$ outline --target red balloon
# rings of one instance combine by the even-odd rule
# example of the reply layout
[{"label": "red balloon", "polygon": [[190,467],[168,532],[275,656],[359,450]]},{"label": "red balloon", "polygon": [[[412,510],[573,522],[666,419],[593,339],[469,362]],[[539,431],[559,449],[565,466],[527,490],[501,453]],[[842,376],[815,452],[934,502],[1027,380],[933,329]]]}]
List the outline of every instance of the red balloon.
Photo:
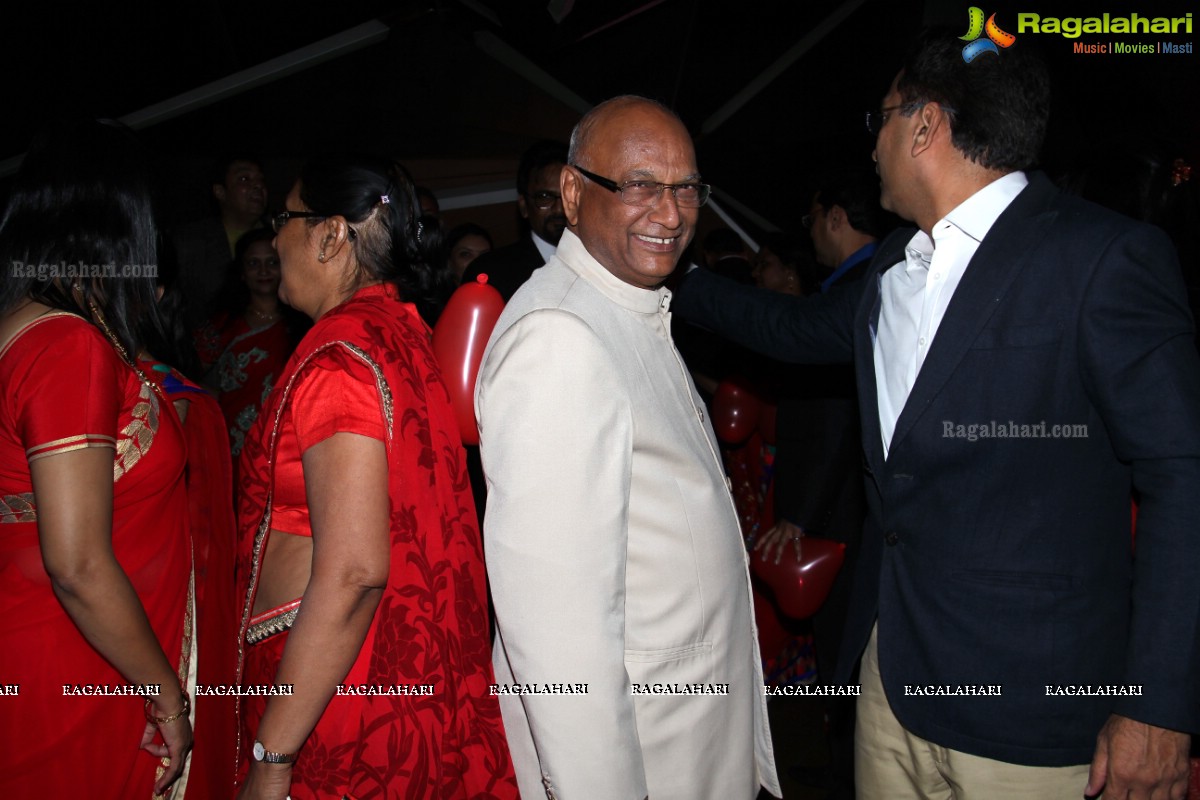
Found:
[{"label": "red balloon", "polygon": [[727,380],[720,383],[714,395],[712,406],[712,419],[714,431],[719,439],[726,444],[737,444],[746,440],[757,429],[762,404],[758,397],[742,385],[734,381]]},{"label": "red balloon", "polygon": [[487,274],[479,274],[475,283],[463,284],[454,292],[434,327],[432,345],[446,383],[464,444],[478,445],[479,437],[474,408],[474,393],[478,372],[486,345],[504,306],[504,302],[499,292],[487,283]]},{"label": "red balloon", "polygon": [[780,609],[789,616],[796,618],[811,617],[822,605],[844,560],[845,544],[818,537],[806,536],[801,539],[801,558],[797,561],[790,543],[786,545],[779,564],[775,564],[773,557],[763,560],[760,553],[751,553],[751,564],[754,574],[764,581],[773,592]]}]

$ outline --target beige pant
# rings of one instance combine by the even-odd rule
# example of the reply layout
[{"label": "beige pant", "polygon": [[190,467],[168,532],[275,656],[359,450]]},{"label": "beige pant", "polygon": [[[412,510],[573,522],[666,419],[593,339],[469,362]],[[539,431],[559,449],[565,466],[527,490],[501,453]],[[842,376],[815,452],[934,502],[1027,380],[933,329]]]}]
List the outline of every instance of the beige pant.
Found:
[{"label": "beige pant", "polygon": [[936,745],[907,731],[892,713],[881,683],[877,655],[877,631],[873,630],[863,658],[860,679],[862,687],[857,707],[855,774],[857,797],[861,800],[1011,800],[1081,800],[1087,784],[1089,765],[1062,767],[1029,767],[978,757]]}]

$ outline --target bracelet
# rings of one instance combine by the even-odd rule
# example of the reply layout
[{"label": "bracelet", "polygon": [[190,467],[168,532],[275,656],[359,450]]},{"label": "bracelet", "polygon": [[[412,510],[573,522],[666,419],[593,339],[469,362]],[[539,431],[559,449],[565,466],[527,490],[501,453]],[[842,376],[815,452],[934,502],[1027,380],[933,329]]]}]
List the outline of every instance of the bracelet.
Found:
[{"label": "bracelet", "polygon": [[177,720],[189,714],[191,708],[189,695],[185,692],[181,692],[183,703],[182,709],[176,713],[161,717],[154,716],[151,711],[152,698],[147,698],[145,702],[145,707],[144,711],[147,722],[156,725],[163,725]]}]

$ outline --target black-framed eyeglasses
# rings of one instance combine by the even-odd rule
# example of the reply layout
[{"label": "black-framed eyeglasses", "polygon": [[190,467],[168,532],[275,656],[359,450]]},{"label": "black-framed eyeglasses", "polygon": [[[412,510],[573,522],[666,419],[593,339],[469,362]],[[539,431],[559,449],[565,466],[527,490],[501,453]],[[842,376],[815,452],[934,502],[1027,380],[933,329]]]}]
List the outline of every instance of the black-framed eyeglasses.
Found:
[{"label": "black-framed eyeglasses", "polygon": [[[276,234],[280,233],[282,229],[291,218],[314,218],[319,219],[328,218],[328,215],[321,214],[317,212],[307,211],[295,211],[285,210],[271,217],[272,228]],[[348,238],[355,239],[357,234],[354,228],[347,226],[348,232]]]},{"label": "black-framed eyeglasses", "polygon": [[289,220],[293,218],[323,218],[325,215],[310,211],[292,211],[286,210],[277,214],[272,217],[272,227],[275,233],[279,233]]},{"label": "black-framed eyeglasses", "polygon": [[[881,108],[877,111],[866,111],[866,126],[869,133],[873,136],[877,136],[893,111],[899,110],[903,113],[908,113],[924,105],[927,101],[918,99],[909,102]],[[948,114],[954,114],[956,110],[951,107],[938,104],[941,109]]]},{"label": "black-framed eyeglasses", "polygon": [[561,196],[558,192],[540,191],[526,196],[538,210],[549,210],[557,203],[561,202]]},{"label": "black-framed eyeglasses", "polygon": [[711,185],[693,182],[676,184],[669,184],[651,181],[633,180],[619,184],[611,179],[595,174],[576,165],[569,165],[584,176],[601,187],[618,194],[622,202],[631,206],[648,207],[656,204],[660,199],[664,190],[670,189],[678,205],[684,208],[699,208],[705,204],[711,193]]},{"label": "black-framed eyeglasses", "polygon": [[811,230],[815,222],[818,213],[821,213],[825,210],[821,207],[819,211],[813,211],[801,217],[801,226],[807,231]]}]

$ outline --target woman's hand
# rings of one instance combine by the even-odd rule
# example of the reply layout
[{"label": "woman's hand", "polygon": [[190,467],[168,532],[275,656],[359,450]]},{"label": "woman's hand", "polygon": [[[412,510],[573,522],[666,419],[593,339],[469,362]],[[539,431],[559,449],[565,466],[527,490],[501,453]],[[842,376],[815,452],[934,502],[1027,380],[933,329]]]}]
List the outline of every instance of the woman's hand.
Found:
[{"label": "woman's hand", "polygon": [[292,774],[292,764],[276,764],[261,762],[253,762],[250,766],[247,778],[237,796],[237,800],[285,800],[289,796]]},{"label": "woman's hand", "polygon": [[801,543],[804,533],[800,527],[786,521],[781,520],[757,541],[754,547],[755,552],[762,550],[762,557],[764,561],[768,558],[772,547],[777,547],[774,563],[778,564],[788,542],[791,541],[794,546],[797,562],[801,557]]},{"label": "woman's hand", "polygon": [[[159,724],[152,722],[147,723],[141,742],[140,747],[155,756],[169,758],[170,764],[154,786],[155,795],[162,795],[168,788],[182,773],[186,758],[193,745],[193,732],[188,716],[185,714],[170,722]],[[156,731],[161,731],[163,743],[154,743]]]}]

